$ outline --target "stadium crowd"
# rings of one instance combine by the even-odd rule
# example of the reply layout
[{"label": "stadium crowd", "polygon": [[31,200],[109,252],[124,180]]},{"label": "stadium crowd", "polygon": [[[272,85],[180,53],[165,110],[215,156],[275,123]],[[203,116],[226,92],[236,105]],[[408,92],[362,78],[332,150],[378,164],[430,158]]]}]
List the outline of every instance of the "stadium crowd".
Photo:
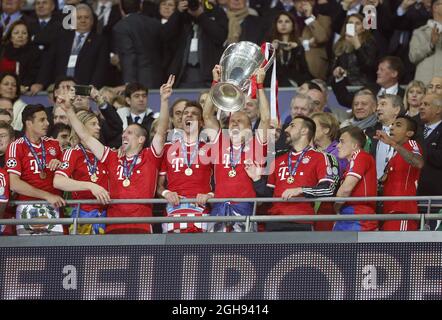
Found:
[{"label": "stadium crowd", "polygon": [[[2,0],[0,20],[2,39],[0,50],[0,188],[1,216],[5,218],[114,217],[252,215],[254,202],[206,203],[210,198],[250,198],[261,197],[292,198],[442,195],[442,0],[226,0],[161,0],[157,2],[134,0],[80,2],[76,0],[37,0],[33,3],[17,0]],[[216,109],[209,95],[209,88],[221,81],[222,68],[218,64],[225,47],[240,41],[250,41],[260,46],[267,41],[275,48],[276,77],[280,87],[293,87],[291,105],[279,105],[291,114],[285,119],[274,119],[264,88],[271,84],[271,72],[260,68],[256,74],[256,91],[248,95],[242,110],[229,114]],[[418,213],[417,201],[359,202],[285,202],[260,204],[256,213],[278,215]],[[418,223],[412,220],[372,221],[311,222],[266,222],[258,230],[275,231],[375,231],[418,231]],[[146,224],[80,225],[80,234],[175,232],[242,232],[244,224],[198,223],[164,223],[161,230]],[[34,235],[67,233],[60,224],[1,226],[1,234]],[[111,199],[144,199],[153,197],[165,198],[169,204],[156,207],[146,204],[109,204]],[[183,99],[169,101],[174,88],[201,89],[197,102]],[[20,96],[47,94],[52,106],[26,104]],[[160,88],[160,113],[153,112],[148,103],[148,90]],[[65,199],[97,199],[100,203],[68,208]],[[375,7],[374,29],[365,29],[367,4]],[[328,104],[329,86],[346,112],[338,112]],[[48,205],[6,205],[11,200],[46,200]],[[196,198],[196,203],[182,203],[181,198]],[[359,86],[357,91],[349,91],[348,86]],[[433,230],[440,228],[436,223],[429,226]]]}]

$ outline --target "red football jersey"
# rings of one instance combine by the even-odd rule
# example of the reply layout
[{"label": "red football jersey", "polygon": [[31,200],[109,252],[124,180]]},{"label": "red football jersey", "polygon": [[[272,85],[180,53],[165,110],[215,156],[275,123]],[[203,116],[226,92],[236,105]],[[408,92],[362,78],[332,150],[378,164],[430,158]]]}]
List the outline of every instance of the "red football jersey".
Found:
[{"label": "red football jersey", "polygon": [[[376,166],[374,158],[368,153],[362,150],[361,150],[355,154],[349,164],[349,166],[343,174],[343,181],[348,174],[359,179],[359,181],[354,188],[350,196],[353,197],[372,197],[377,195],[377,181]],[[372,201],[373,202],[346,202],[343,207],[351,206],[354,214],[371,214],[376,212],[376,203]],[[360,223],[362,230],[375,230],[377,227],[377,221],[360,221]]]},{"label": "red football jersey", "polygon": [[[43,180],[40,176],[40,172],[36,160],[22,137],[16,140],[10,144],[7,150],[5,159],[6,159],[7,172],[19,175],[21,179],[34,187],[56,195],[61,195],[61,191],[53,187],[53,178],[56,171],[51,171],[47,168],[43,171],[47,174]],[[42,138],[46,152],[46,166],[54,159],[62,160],[62,153],[58,141],[54,139],[46,137]],[[42,159],[42,152],[41,143],[37,145],[32,144],[40,160]],[[36,198],[29,197],[19,194],[17,200],[35,200]]]},{"label": "red football jersey", "polygon": [[[284,154],[276,158],[272,166],[274,169],[268,178],[268,186],[274,189],[273,197],[281,197],[283,193],[286,189],[290,189],[298,187],[312,187],[323,181],[334,181],[327,177],[327,168],[329,168],[327,157],[321,152],[311,149],[304,154],[294,175],[294,181],[291,185],[286,181],[290,175],[288,167],[288,155],[292,160],[292,171],[298,158],[301,156],[302,152],[292,152]],[[313,203],[278,202],[273,204],[269,212],[273,215],[314,215]],[[311,223],[311,221],[306,222],[305,223]]]},{"label": "red football jersey", "polygon": [[[162,155],[157,154],[151,146],[142,150],[139,154],[130,179],[130,185],[126,187],[123,186],[124,177],[123,166],[123,157],[119,158],[117,152],[111,150],[107,147],[101,160],[105,165],[109,174],[109,186],[110,194],[112,199],[150,199],[155,197],[155,192],[157,184],[157,179]],[[107,217],[152,217],[152,204],[116,204],[109,206],[107,213]],[[139,233],[152,232],[151,224],[114,224],[106,226],[106,233]],[[134,158],[127,158],[127,165],[130,167]]]},{"label": "red football jersey", "polygon": [[[400,154],[396,153],[390,160],[387,165],[387,178],[384,184],[384,196],[416,196],[416,188],[420,173],[420,170],[407,163]],[[385,213],[401,212],[402,213],[418,213],[417,201],[385,201],[383,211]],[[407,150],[415,154],[422,155],[421,149],[417,142],[413,140],[410,140],[402,146]]]},{"label": "red football jersey", "polygon": [[[59,169],[54,173],[79,181],[84,181],[91,182],[91,174],[88,169],[87,163],[84,154],[78,145],[65,151],[63,155],[63,161]],[[108,183],[108,176],[106,167],[102,162],[98,161],[96,174],[99,179],[95,183],[101,186],[107,190],[109,190]],[[72,194],[72,199],[76,200],[87,199],[96,199],[90,191],[74,191]],[[96,209],[101,211],[105,208],[98,204],[85,204],[80,206],[82,210],[89,211]],[[94,157],[93,153],[86,149],[85,150],[89,159],[89,163],[93,165],[94,163]]]},{"label": "red football jersey", "polygon": [[10,195],[9,180],[9,176],[5,168],[1,168],[0,166],[0,202],[3,203],[7,203],[9,200]]},{"label": "red football jersey", "polygon": [[233,147],[233,154],[234,162],[238,162],[235,167],[236,176],[230,178],[229,173],[232,169],[230,158],[230,137],[219,134],[213,144],[216,151],[214,168],[215,174],[215,197],[220,198],[255,198],[256,194],[252,180],[247,174],[244,163],[249,161],[261,163],[261,165],[265,163],[267,145],[262,143],[257,136],[252,139],[244,146]]},{"label": "red football jersey", "polygon": [[[196,198],[197,194],[206,194],[211,192],[211,187],[212,165],[210,148],[206,147],[205,143],[200,142],[197,154],[193,162],[190,167],[192,171],[192,175],[186,175],[185,173],[188,168],[184,160],[184,155],[182,151],[181,141],[177,141],[170,143],[166,143],[164,151],[164,156],[162,161],[160,175],[167,177],[167,189],[173,192],[177,192],[181,196],[188,198]],[[192,153],[195,149],[196,143],[191,144],[186,144],[188,161],[190,160]]]}]

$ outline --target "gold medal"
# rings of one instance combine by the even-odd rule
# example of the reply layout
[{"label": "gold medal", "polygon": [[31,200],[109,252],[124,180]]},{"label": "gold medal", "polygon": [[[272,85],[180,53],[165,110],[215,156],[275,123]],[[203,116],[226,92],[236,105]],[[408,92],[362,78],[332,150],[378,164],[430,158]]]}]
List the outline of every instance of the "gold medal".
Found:
[{"label": "gold medal", "polygon": [[289,184],[293,184],[294,182],[294,177],[293,176],[289,176],[287,179],[287,183]]},{"label": "gold medal", "polygon": [[127,177],[123,182],[123,187],[127,187],[130,186],[130,181]]},{"label": "gold medal", "polygon": [[236,176],[236,170],[232,168],[228,173],[228,175],[231,179],[232,178]]},{"label": "gold medal", "polygon": [[43,180],[44,178],[45,180],[47,176],[45,172],[40,172],[39,177]]},{"label": "gold medal", "polygon": [[191,168],[187,168],[185,171],[185,175],[187,176],[191,176],[193,174],[193,170]]},{"label": "gold medal", "polygon": [[90,180],[95,183],[96,182],[98,181],[98,178],[96,174],[95,173],[90,176]]}]

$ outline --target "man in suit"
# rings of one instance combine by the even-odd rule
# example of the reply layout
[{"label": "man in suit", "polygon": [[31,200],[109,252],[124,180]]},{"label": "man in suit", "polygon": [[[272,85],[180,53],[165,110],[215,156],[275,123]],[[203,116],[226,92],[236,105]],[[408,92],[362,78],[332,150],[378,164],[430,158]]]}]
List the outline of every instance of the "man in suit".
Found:
[{"label": "man in suit", "polygon": [[144,86],[150,88],[159,88],[163,79],[161,48],[162,41],[166,40],[161,23],[157,20],[146,16],[141,13],[141,0],[121,0],[121,7],[124,17],[113,27],[112,45],[119,58],[122,72],[123,82],[126,83],[139,82]]},{"label": "man in suit", "polygon": [[110,39],[112,32],[113,27],[120,21],[122,17],[119,5],[117,4],[114,5],[111,0],[94,0],[92,7],[96,17],[96,26],[95,24],[97,34],[103,34]]},{"label": "man in suit", "polygon": [[1,8],[2,12],[0,15],[0,35],[1,37],[5,36],[10,27],[15,21],[20,20],[24,21],[28,26],[32,19],[21,12],[22,8],[23,1],[19,0],[2,0],[1,4]]},{"label": "man in suit", "polygon": [[[422,145],[424,152],[424,158],[425,164],[421,172],[417,192],[417,196],[431,196],[442,195],[442,109],[442,95],[428,94],[422,100],[419,110],[420,117],[424,125],[420,128],[423,137],[424,137]],[[440,208],[432,208],[433,213],[438,212]],[[431,230],[435,228],[434,224],[430,223]],[[423,212],[426,212],[427,208],[422,208]]]},{"label": "man in suit", "polygon": [[126,126],[137,123],[146,129],[148,136],[144,145],[148,146],[150,140],[149,138],[150,132],[154,118],[153,112],[147,105],[148,89],[139,83],[131,83],[126,86],[125,95],[126,102],[130,109],[125,121],[125,125],[123,125],[123,120],[118,114],[113,106],[105,102],[104,99],[99,97],[98,92],[94,94],[91,91],[91,97],[96,101],[105,120],[109,127],[116,129],[120,133],[110,136],[104,136],[104,140],[106,140],[109,146],[117,148],[121,146],[121,135]]},{"label": "man in suit", "polygon": [[109,65],[109,53],[106,41],[103,37],[92,32],[93,22],[93,13],[89,6],[82,4],[76,5],[77,17],[77,27],[76,31],[65,31],[60,34],[57,39],[43,59],[43,63],[38,76],[37,82],[40,86],[38,91],[52,82],[54,79],[63,75],[74,77],[78,84],[91,84],[99,88],[103,85],[106,78],[106,72]]},{"label": "man in suit", "polygon": [[[399,57],[387,56],[380,60],[378,66],[376,84],[370,84],[367,88],[377,93],[378,97],[384,94],[391,94],[403,97],[405,93],[405,90],[399,86],[399,79],[401,78],[403,70],[403,64]],[[346,76],[346,70],[338,66],[333,72],[334,79],[331,84],[336,97],[339,104],[347,108],[351,108],[354,94],[349,92],[347,89],[348,82]]]},{"label": "man in suit", "polygon": [[223,47],[227,34],[227,17],[223,10],[219,7],[214,5],[212,9],[204,7],[200,2],[197,8],[190,8],[187,0],[178,1],[177,9],[171,16],[165,25],[174,36],[173,47],[166,46],[165,56],[173,51],[168,68],[168,74],[173,74],[177,75],[175,83],[178,88],[196,88],[209,87],[212,80],[212,70],[214,65],[218,64],[223,51]]}]

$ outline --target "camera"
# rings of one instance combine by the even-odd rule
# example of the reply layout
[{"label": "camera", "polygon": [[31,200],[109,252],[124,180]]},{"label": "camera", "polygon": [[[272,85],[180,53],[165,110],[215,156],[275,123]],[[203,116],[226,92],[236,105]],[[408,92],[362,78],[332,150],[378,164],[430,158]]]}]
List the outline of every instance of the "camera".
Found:
[{"label": "camera", "polygon": [[189,10],[194,11],[198,9],[200,5],[200,0],[188,0],[188,8]]},{"label": "camera", "polygon": [[88,85],[75,85],[74,87],[75,91],[75,95],[82,96],[90,96],[91,91],[92,87]]}]

